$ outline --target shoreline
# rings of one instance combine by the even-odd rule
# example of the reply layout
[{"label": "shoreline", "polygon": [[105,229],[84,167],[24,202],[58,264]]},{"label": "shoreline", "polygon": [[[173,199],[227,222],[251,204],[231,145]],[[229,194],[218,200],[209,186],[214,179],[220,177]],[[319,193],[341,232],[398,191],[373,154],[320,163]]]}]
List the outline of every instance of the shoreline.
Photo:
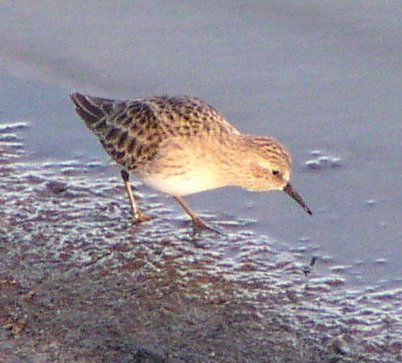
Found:
[{"label": "shoreline", "polygon": [[[312,274],[306,278],[301,265],[290,254],[277,251],[268,244],[260,247],[256,242],[257,236],[234,228],[227,237],[206,236],[194,241],[189,235],[190,224],[174,217],[165,217],[170,212],[161,207],[156,196],[143,196],[141,202],[147,204],[156,219],[138,228],[131,227],[123,189],[118,180],[101,180],[88,177],[92,173],[100,172],[105,166],[69,163],[51,163],[45,168],[34,162],[19,162],[24,153],[23,133],[27,126],[11,125],[7,128],[0,128],[0,201],[0,357],[5,361],[21,362],[64,361],[91,362],[378,362],[393,362],[401,360],[401,317],[391,312],[400,310],[402,291],[355,293],[337,288],[343,281],[338,276],[316,277]],[[238,252],[238,259],[230,260],[226,256],[229,247]]]}]

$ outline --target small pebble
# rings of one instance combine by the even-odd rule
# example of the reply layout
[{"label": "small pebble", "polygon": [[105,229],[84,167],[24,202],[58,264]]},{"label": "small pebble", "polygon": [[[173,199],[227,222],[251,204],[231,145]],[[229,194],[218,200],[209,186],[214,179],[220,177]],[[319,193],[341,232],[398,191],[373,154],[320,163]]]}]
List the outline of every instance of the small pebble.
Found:
[{"label": "small pebble", "polygon": [[55,181],[51,181],[46,184],[47,189],[52,192],[56,194],[57,193],[61,193],[67,190],[67,184],[62,182]]},{"label": "small pebble", "polygon": [[350,354],[351,351],[349,345],[344,339],[342,336],[338,336],[334,338],[332,342],[332,347],[334,350],[336,354],[345,355]]},{"label": "small pebble", "polygon": [[312,159],[305,162],[305,166],[309,169],[316,170],[320,170],[326,168],[337,168],[341,166],[342,162],[341,158],[333,156],[328,155],[324,155],[314,154],[311,152],[312,155],[317,156],[315,159]]},{"label": "small pebble", "polygon": [[321,156],[317,158],[318,162],[321,164],[326,164],[330,162],[331,160],[329,156]]},{"label": "small pebble", "polygon": [[341,159],[338,157],[333,157],[330,162],[330,166],[333,168],[341,167]]},{"label": "small pebble", "polygon": [[305,166],[310,169],[315,170],[323,169],[322,168],[322,167],[318,160],[308,160],[310,161],[305,162]]}]

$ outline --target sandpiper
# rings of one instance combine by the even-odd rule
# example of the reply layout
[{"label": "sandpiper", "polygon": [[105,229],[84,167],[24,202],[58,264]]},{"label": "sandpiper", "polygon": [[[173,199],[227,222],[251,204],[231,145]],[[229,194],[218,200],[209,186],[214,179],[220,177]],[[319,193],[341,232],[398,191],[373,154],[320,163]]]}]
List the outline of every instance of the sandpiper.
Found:
[{"label": "sandpiper", "polygon": [[183,96],[177,97],[159,96],[128,101],[107,99],[75,93],[70,95],[78,114],[85,122],[88,128],[97,136],[107,153],[122,167],[121,174],[131,205],[133,223],[150,220],[148,216],[138,210],[129,180],[130,174],[157,190],[172,195],[190,217],[196,230],[208,227],[202,220],[186,203],[184,197],[194,193],[226,186],[239,186],[250,191],[260,192],[274,190],[283,190],[298,203],[311,215],[311,211],[296,190],[289,182],[291,167],[291,159],[289,153],[281,143],[271,137],[255,136],[241,133],[234,127],[215,109],[200,99]]}]

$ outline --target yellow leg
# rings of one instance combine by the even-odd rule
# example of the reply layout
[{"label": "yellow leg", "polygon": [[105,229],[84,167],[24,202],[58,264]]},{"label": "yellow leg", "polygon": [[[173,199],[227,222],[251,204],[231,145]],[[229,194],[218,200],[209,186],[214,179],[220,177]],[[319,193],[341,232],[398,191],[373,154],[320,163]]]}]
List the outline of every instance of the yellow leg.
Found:
[{"label": "yellow leg", "polygon": [[187,214],[191,217],[193,224],[195,230],[210,229],[202,220],[187,204],[183,197],[174,196],[175,199]]},{"label": "yellow leg", "polygon": [[123,180],[124,186],[126,190],[127,194],[129,198],[132,212],[132,219],[133,223],[138,223],[148,221],[150,220],[150,217],[142,213],[138,210],[132,190],[131,184],[129,182],[129,175],[125,170],[121,170],[121,176]]}]

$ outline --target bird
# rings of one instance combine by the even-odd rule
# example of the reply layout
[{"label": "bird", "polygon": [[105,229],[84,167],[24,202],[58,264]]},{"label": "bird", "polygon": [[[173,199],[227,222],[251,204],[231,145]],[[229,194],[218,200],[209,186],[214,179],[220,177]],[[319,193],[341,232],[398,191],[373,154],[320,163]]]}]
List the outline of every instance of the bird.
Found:
[{"label": "bird", "polygon": [[252,192],[264,192],[274,190],[284,191],[300,205],[309,215],[313,214],[300,195],[290,182],[291,168],[291,157],[289,152],[279,141],[272,137],[252,135],[240,132],[233,126],[212,106],[198,98],[186,96],[156,96],[131,100],[117,100],[90,96],[76,92],[69,94],[76,112],[99,140],[105,150],[121,168],[120,174],[130,202],[133,223],[147,222],[151,218],[139,210],[130,183],[130,175],[158,191],[171,195],[191,218],[194,229],[198,231],[210,228],[187,204],[185,197],[195,193],[228,186],[237,186]]}]

